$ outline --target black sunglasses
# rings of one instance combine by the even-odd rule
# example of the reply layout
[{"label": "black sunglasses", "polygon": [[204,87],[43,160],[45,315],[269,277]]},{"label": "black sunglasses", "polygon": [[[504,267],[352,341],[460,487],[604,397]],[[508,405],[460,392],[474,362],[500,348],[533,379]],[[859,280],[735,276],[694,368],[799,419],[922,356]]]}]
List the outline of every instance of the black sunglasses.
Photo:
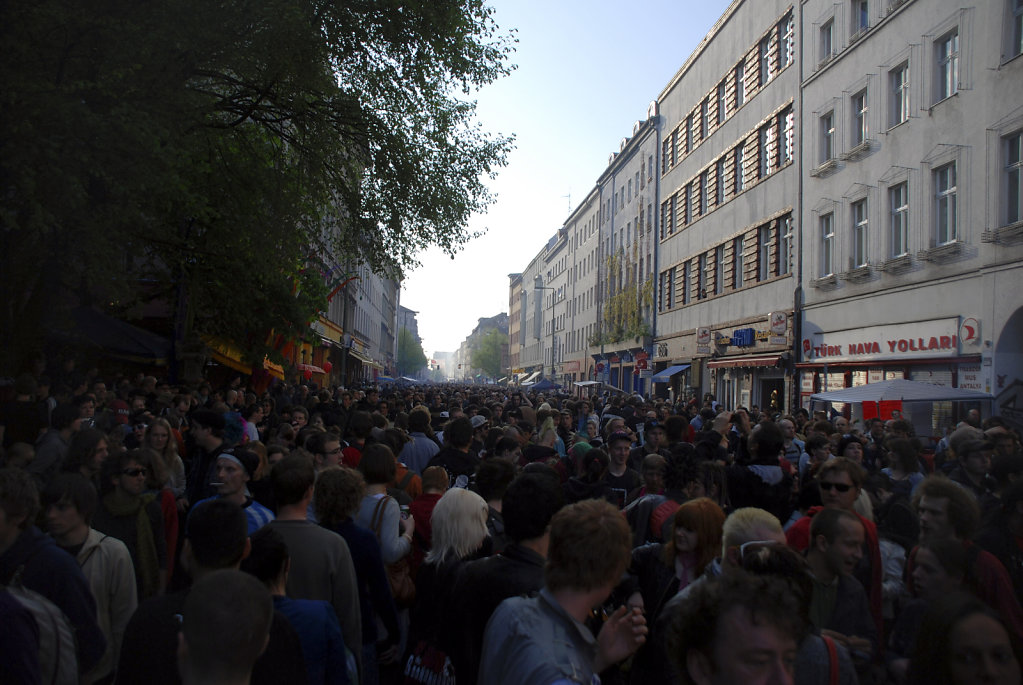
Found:
[{"label": "black sunglasses", "polygon": [[847,493],[853,486],[849,484],[819,481],[819,486],[822,491],[836,490],[840,493]]}]

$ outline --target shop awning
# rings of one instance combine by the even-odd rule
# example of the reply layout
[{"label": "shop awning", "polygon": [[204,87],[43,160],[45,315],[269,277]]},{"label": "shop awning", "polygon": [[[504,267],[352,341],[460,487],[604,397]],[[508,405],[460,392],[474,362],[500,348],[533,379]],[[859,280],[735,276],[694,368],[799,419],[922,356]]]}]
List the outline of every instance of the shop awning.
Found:
[{"label": "shop awning", "polygon": [[377,381],[388,382],[394,382],[394,378],[393,377],[381,375],[376,378]]},{"label": "shop awning", "polygon": [[71,312],[74,327],[69,336],[76,340],[84,340],[98,347],[105,356],[142,364],[166,365],[173,354],[171,340],[101,312],[90,307],[78,307]]},{"label": "shop awning", "polygon": [[864,402],[901,401],[905,402],[966,401],[991,400],[990,394],[977,391],[947,387],[922,382],[899,379],[891,379],[865,385],[813,394],[810,399],[817,401],[842,402],[851,403]]},{"label": "shop awning", "polygon": [[508,378],[507,377],[503,377],[499,379],[498,378],[497,383],[502,383],[508,380]]},{"label": "shop awning", "polygon": [[365,364],[372,364],[373,360],[367,356],[359,352],[353,348],[348,351],[350,356],[361,362]]},{"label": "shop awning", "polygon": [[300,371],[308,371],[312,373],[319,374],[326,374],[326,371],[322,368],[318,366],[310,364],[298,364],[296,368]]},{"label": "shop awning", "polygon": [[203,339],[209,350],[212,358],[219,363],[241,373],[248,374],[252,374],[252,366],[243,362],[241,350],[235,346],[232,342],[226,339],[217,337],[204,337]]},{"label": "shop awning", "polygon": [[526,378],[521,381],[521,384],[525,385],[526,384],[532,384],[535,380],[541,373],[541,371],[534,372]]},{"label": "shop awning", "polygon": [[655,374],[651,377],[651,381],[655,383],[665,383],[669,382],[671,377],[685,370],[690,368],[691,365],[687,364],[671,366]]},{"label": "shop awning", "polygon": [[759,356],[752,356],[738,357],[714,360],[707,363],[708,368],[714,369],[723,368],[742,368],[765,367],[777,367],[781,360],[781,355],[761,355]]},{"label": "shop awning", "polygon": [[600,385],[602,383],[599,381],[578,381],[573,383],[574,386],[579,387],[588,387],[596,385]]}]

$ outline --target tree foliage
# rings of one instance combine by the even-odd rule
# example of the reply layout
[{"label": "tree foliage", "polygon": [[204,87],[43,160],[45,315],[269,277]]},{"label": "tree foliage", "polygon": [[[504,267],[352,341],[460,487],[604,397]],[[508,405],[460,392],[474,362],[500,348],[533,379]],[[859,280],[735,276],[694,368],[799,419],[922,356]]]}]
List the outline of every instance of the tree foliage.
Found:
[{"label": "tree foliage", "polygon": [[473,90],[505,74],[513,37],[499,34],[490,9],[477,0],[350,0],[345,2],[206,0],[155,3],[118,1],[13,0],[0,6],[0,121],[0,279],[4,304],[0,344],[9,353],[33,342],[73,302],[97,303],[119,312],[138,311],[143,302],[165,301],[193,333],[233,337],[253,359],[261,358],[270,329],[296,338],[323,308],[335,264],[367,263],[376,271],[399,277],[424,246],[437,245],[452,254],[474,235],[466,227],[469,214],[485,210],[492,199],[484,183],[504,164],[511,139],[484,133],[474,121]]},{"label": "tree foliage", "polygon": [[399,375],[406,376],[412,376],[424,368],[427,364],[427,358],[420,344],[406,328],[402,327],[399,332],[397,343],[397,366]]},{"label": "tree foliage", "polygon": [[486,375],[492,378],[498,377],[502,370],[502,349],[508,342],[508,336],[497,329],[492,329],[479,340],[478,345],[471,350],[471,367],[480,370]]}]

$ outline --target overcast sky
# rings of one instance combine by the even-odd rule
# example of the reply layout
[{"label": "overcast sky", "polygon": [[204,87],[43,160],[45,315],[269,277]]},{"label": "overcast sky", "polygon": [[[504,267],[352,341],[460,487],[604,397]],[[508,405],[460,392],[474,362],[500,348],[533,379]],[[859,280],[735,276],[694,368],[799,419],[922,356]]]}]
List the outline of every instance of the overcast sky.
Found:
[{"label": "overcast sky", "polygon": [[647,109],[732,0],[634,0],[628,3],[603,0],[492,0],[501,29],[517,28],[519,43],[511,61],[519,67],[510,75],[478,93],[478,119],[486,131],[516,136],[516,147],[491,187],[498,197],[487,214],[471,218],[470,230],[487,230],[484,236],[473,241],[452,260],[436,249],[421,255],[422,266],[410,274],[402,287],[401,304],[416,311],[425,354],[455,350],[482,318],[508,311],[508,274],[522,271],[593,187],[622,138],[630,135],[634,122],[645,118]]}]

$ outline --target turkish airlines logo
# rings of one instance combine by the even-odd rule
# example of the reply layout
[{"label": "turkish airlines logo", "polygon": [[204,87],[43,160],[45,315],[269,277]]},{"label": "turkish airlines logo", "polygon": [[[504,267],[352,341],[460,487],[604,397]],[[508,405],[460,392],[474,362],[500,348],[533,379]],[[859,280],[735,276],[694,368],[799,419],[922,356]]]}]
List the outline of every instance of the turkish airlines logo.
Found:
[{"label": "turkish airlines logo", "polygon": [[980,341],[980,325],[978,320],[974,318],[967,318],[962,321],[959,330],[959,338],[962,344],[967,345],[977,345]]}]

